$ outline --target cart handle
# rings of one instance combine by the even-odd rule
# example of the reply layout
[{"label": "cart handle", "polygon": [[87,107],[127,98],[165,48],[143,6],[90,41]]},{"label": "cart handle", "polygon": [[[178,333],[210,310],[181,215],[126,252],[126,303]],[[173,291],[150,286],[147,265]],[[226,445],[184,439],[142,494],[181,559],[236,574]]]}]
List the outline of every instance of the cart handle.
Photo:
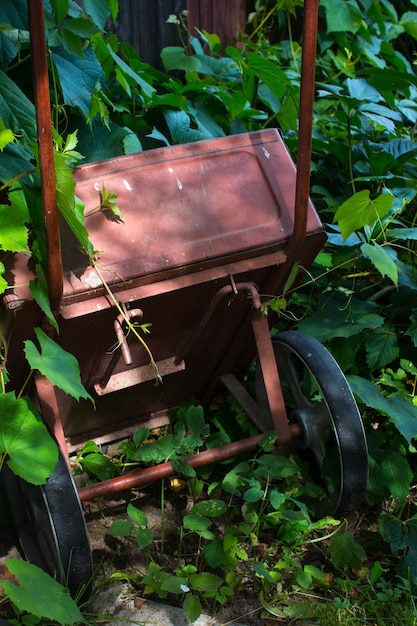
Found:
[{"label": "cart handle", "polygon": [[35,103],[40,171],[46,242],[47,280],[51,309],[55,316],[58,314],[63,291],[63,278],[60,235],[58,217],[52,131],[46,49],[45,36],[43,0],[27,0],[29,23],[32,65],[34,97]]},{"label": "cart handle", "polygon": [[299,246],[306,234],[310,185],[310,171],[312,140],[312,127],[315,83],[316,48],[317,42],[318,0],[304,0],[302,55],[300,90],[298,141],[296,167],[297,165],[293,232],[286,249],[287,258],[291,259],[297,252]]}]

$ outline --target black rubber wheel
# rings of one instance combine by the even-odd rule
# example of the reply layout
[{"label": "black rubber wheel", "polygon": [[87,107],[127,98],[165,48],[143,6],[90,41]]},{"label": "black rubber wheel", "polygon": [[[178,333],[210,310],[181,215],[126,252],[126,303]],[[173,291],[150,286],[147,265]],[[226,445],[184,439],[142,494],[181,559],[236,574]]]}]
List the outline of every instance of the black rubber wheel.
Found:
[{"label": "black rubber wheel", "polygon": [[[321,496],[314,504],[315,516],[322,517],[327,515],[342,516],[357,510],[365,495],[368,476],[368,458],[366,438],[360,414],[355,400],[342,371],[330,352],[316,339],[300,331],[287,331],[279,334],[273,341],[274,348],[289,421],[300,424],[304,437],[292,441],[305,467],[307,481],[311,481],[320,487]],[[259,366],[256,377],[256,392],[259,405],[268,411],[267,396]],[[265,426],[265,430],[272,430],[272,420]]]},{"label": "black rubber wheel", "polygon": [[45,484],[40,486],[31,484],[14,474],[5,464],[2,471],[2,478],[5,488],[15,532],[17,536],[23,558],[33,564],[38,566],[68,588],[74,598],[86,597],[90,593],[93,572],[91,551],[83,511],[72,476],[61,450],[59,450],[59,458],[54,471]]}]

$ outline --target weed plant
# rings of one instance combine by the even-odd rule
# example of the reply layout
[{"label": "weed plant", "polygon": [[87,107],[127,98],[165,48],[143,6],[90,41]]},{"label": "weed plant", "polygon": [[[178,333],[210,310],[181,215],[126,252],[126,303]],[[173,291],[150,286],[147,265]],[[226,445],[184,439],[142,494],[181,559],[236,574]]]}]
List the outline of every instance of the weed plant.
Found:
[{"label": "weed plant", "polygon": [[[301,267],[302,285],[275,298],[263,293],[265,304],[279,314],[277,329],[296,327],[310,333],[328,346],[341,365],[359,402],[368,435],[370,472],[366,506],[356,520],[313,520],[305,498],[307,488],[296,459],[273,456],[268,439],[255,457],[238,459],[237,464],[193,475],[183,458],[190,452],[224,436],[218,411],[211,421],[220,431],[208,433],[205,420],[195,407],[182,416],[174,430],[149,443],[149,434],[141,429],[125,446],[115,464],[92,442],[76,461],[93,476],[110,477],[132,462],[143,464],[169,457],[194,502],[178,530],[178,564],[168,572],[156,559],[154,538],[143,511],[131,505],[128,518],[110,530],[116,535],[132,535],[148,556],[148,568],[139,581],[146,593],[180,599],[192,620],[204,605],[219,606],[244,589],[258,594],[266,615],[285,621],[306,619],[328,624],[416,624],[415,587],[417,576],[415,481],[417,309],[413,305],[416,289],[416,104],[415,45],[417,30],[416,2],[355,0],[322,0],[320,7],[317,73],[317,95],[314,117],[311,195],[328,232],[328,242],[308,273]],[[45,3],[59,208],[87,254],[94,261],[94,251],[75,200],[71,169],[74,164],[150,148],[278,126],[291,152],[296,153],[301,43],[299,39],[300,1],[257,0],[247,28],[237,46],[222,48],[218,35],[207,32],[188,33],[185,14],[168,18],[173,28],[178,28],[184,45],[162,50],[163,72],[143,63],[135,50],[104,29],[109,15],[116,20],[117,1],[85,2],[85,10],[67,0]],[[51,323],[57,326],[48,304],[46,281],[33,102],[25,81],[29,66],[26,4],[19,1],[0,8],[0,173],[2,201],[0,208],[0,248],[6,253],[23,252],[32,256],[39,280],[29,287]],[[39,485],[52,470],[56,457],[37,414],[20,389],[17,397],[7,390],[7,340],[2,335],[1,392],[1,458],[16,472]],[[68,354],[57,369],[51,357],[56,345],[38,329],[41,352],[29,341],[26,353],[29,363],[74,397],[87,397]],[[39,442],[37,460],[13,437],[16,420]],[[43,623],[51,616],[43,614],[32,593],[24,607]],[[79,616],[72,605],[70,616],[51,615],[59,623],[76,623]],[[108,208],[118,210],[111,190],[104,190]],[[30,590],[35,574],[18,570]],[[0,290],[8,288],[0,263]],[[19,605],[15,589],[3,589]],[[15,623],[29,623],[29,616],[19,616]],[[235,409],[232,419],[245,421]]]}]

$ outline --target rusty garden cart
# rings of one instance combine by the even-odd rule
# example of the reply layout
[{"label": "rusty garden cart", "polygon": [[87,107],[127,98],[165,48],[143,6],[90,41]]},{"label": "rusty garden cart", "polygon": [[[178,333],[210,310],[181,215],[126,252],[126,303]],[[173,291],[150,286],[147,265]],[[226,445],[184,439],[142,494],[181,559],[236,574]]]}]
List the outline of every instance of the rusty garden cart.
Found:
[{"label": "rusty garden cart", "polygon": [[[55,340],[78,358],[83,385],[95,397],[95,409],[89,401],[74,402],[39,375],[35,379],[34,398],[61,447],[58,465],[44,487],[29,485],[6,469],[4,477],[14,523],[24,556],[67,584],[73,594],[92,577],[91,555],[81,502],[101,495],[138,486],[174,473],[170,462],[141,470],[76,490],[67,462],[67,455],[91,438],[101,444],[126,438],[139,426],[156,427],[167,423],[173,410],[191,397],[208,406],[220,381],[234,396],[259,429],[259,435],[198,453],[186,459],[193,468],[255,449],[265,432],[277,432],[279,452],[306,451],[319,469],[315,477],[322,486],[332,485],[320,513],[343,515],[356,509],[363,497],[367,478],[367,449],[361,418],[342,371],[324,347],[311,337],[296,331],[282,332],[271,342],[270,329],[273,320],[261,313],[261,302],[281,293],[294,266],[308,268],[325,241],[324,230],[308,197],[317,13],[317,0],[305,0],[302,74],[297,172],[278,132],[272,129],[145,152],[80,166],[74,172],[77,196],[85,203],[87,212],[100,205],[103,186],[117,195],[124,221],[112,221],[100,210],[85,219],[89,235],[100,255],[100,275],[87,261],[70,232],[60,237],[54,187],[42,0],[29,0],[35,91],[49,265],[49,293],[61,329]],[[33,336],[33,327],[42,325],[42,314],[25,287],[32,277],[27,257],[17,254],[10,269],[16,286],[4,299],[9,324],[9,370],[16,387],[26,372],[22,341]],[[155,372],[141,343],[130,339],[124,319],[153,324],[147,342],[164,382],[155,386]],[[258,362],[256,399],[251,397],[240,380],[256,355]],[[320,393],[318,402],[310,397],[311,380]],[[335,459],[329,472],[327,460],[332,453]],[[112,294],[103,286],[103,277]]]}]

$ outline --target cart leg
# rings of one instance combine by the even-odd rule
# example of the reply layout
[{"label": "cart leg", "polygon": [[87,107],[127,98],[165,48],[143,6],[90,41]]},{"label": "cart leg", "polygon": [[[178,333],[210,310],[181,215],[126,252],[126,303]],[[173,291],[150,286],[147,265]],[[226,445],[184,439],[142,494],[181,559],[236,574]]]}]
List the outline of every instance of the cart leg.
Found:
[{"label": "cart leg", "polygon": [[264,383],[272,422],[272,427],[278,435],[278,440],[279,444],[284,446],[291,441],[291,435],[284,398],[279,377],[277,363],[271,339],[269,325],[266,316],[263,316],[259,310],[255,310],[253,317],[252,324]]}]

